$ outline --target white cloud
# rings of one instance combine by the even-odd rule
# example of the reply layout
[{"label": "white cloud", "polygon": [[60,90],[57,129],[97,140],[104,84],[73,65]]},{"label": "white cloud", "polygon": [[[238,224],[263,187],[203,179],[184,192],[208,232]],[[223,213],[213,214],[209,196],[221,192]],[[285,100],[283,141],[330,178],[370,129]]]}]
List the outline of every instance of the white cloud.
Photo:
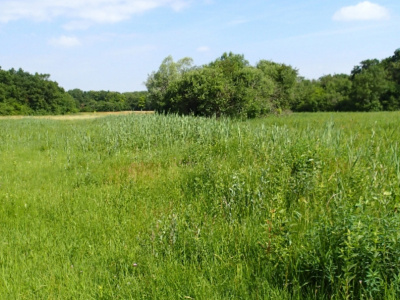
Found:
[{"label": "white cloud", "polygon": [[70,29],[80,28],[84,23],[86,27],[88,22],[95,23],[113,23],[128,19],[135,14],[142,13],[160,7],[169,7],[176,11],[181,10],[188,5],[190,0],[4,0],[0,2],[0,22],[6,23],[13,20],[26,19],[41,21],[51,20],[57,17],[63,17],[71,19],[71,22],[64,26]]},{"label": "white cloud", "polygon": [[340,21],[355,21],[376,20],[382,20],[389,19],[390,17],[389,11],[384,7],[377,4],[372,3],[368,1],[364,1],[354,6],[347,6],[342,8],[333,15],[333,20]]},{"label": "white cloud", "polygon": [[62,37],[51,39],[48,43],[54,46],[69,47],[73,47],[78,46],[81,44],[78,38],[71,36],[60,36]]},{"label": "white cloud", "polygon": [[198,50],[196,51],[201,52],[206,52],[210,51],[210,48],[206,46],[202,46],[196,49]]}]

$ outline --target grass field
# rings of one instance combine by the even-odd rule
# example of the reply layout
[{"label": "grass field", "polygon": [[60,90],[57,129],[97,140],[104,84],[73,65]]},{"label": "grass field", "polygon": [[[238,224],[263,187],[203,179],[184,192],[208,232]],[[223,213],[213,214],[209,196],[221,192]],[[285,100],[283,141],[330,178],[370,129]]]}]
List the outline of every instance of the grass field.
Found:
[{"label": "grass field", "polygon": [[59,120],[26,118],[20,119],[0,119],[0,299],[400,299],[400,113],[387,113],[295,114],[248,121],[153,115],[127,115],[98,118]]}]

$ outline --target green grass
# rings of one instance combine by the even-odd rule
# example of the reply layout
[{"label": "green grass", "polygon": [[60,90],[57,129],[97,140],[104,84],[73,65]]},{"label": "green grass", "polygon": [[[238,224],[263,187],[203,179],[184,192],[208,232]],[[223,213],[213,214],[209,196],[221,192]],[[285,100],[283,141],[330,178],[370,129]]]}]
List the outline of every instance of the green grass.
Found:
[{"label": "green grass", "polygon": [[398,299],[400,295],[400,129],[400,113],[297,114],[240,122],[235,120],[152,115],[115,116],[86,120],[54,120],[38,119],[0,120],[0,296],[4,299]]}]

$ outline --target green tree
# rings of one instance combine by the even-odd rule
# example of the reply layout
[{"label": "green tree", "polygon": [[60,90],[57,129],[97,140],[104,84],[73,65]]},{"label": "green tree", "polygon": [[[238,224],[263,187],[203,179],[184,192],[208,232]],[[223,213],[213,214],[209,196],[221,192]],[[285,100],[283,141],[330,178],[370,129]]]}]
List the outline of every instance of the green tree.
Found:
[{"label": "green tree", "polygon": [[400,110],[400,49],[397,49],[394,53],[394,55],[383,60],[382,63],[387,73],[389,81],[390,81],[388,89],[386,94],[382,98],[382,104],[385,110]]},{"label": "green tree", "polygon": [[348,107],[350,99],[350,95],[352,87],[352,83],[349,76],[345,74],[337,74],[333,75],[327,75],[320,78],[319,82],[324,91],[324,96],[321,100],[317,111],[331,111],[344,110]]},{"label": "green tree", "polygon": [[[162,63],[158,71],[151,74],[146,83],[151,101],[158,112],[170,112],[182,114],[191,114],[205,116],[214,116],[254,117],[274,111],[281,107],[282,103],[289,103],[289,100],[284,101],[282,97],[292,95],[295,82],[291,82],[289,77],[294,75],[294,81],[298,73],[290,67],[276,64],[278,75],[274,77],[261,68],[257,68],[250,65],[243,55],[234,54],[230,52],[223,55],[207,65],[200,67],[189,67],[181,68],[192,64],[182,64],[185,60],[174,63],[171,57],[167,57]],[[274,98],[279,88],[280,94],[279,102]]]},{"label": "green tree", "polygon": [[229,83],[221,70],[216,68],[208,67],[201,68],[198,68],[184,74],[180,80],[177,80],[171,83],[166,94],[165,101],[165,111],[182,114],[190,114],[204,116],[211,116],[213,115],[220,116],[226,113],[229,108],[230,97],[233,92],[232,87]]},{"label": "green tree", "polygon": [[230,53],[224,53],[221,57],[209,64],[198,68],[193,68],[183,74],[180,78],[173,81],[168,85],[164,100],[164,111],[173,112],[183,114],[191,114],[205,116],[216,116],[253,117],[264,114],[271,111],[272,107],[269,99],[273,91],[274,84],[271,79],[264,76],[263,72],[256,68],[250,66],[243,56]]},{"label": "green tree", "polygon": [[175,81],[181,78],[184,73],[190,70],[193,60],[187,57],[174,62],[172,56],[167,56],[163,61],[160,66],[158,71],[154,72],[149,75],[145,84],[148,90],[149,94],[148,93],[149,100],[155,109],[160,112],[165,110],[166,101],[165,97],[169,86]]},{"label": "green tree", "polygon": [[308,111],[317,111],[318,107],[317,103],[315,103],[311,101],[312,97],[311,96],[313,93],[315,87],[318,83],[317,84],[315,80],[312,81],[303,77],[299,77],[297,83],[295,87],[295,98],[291,106],[291,109],[295,111],[301,112]]},{"label": "green tree", "polygon": [[77,111],[76,104],[74,100],[55,82],[50,80],[50,75],[46,74],[40,74],[36,73],[33,75],[20,69],[16,70],[12,69],[5,71],[0,68],[0,114],[6,115],[11,114],[63,114]]},{"label": "green tree", "polygon": [[124,94],[126,98],[126,109],[131,110],[153,110],[148,99],[148,92],[146,91],[137,91],[135,92],[130,92],[124,93]]},{"label": "green tree", "polygon": [[362,111],[379,111],[383,109],[381,101],[382,95],[388,91],[389,87],[389,83],[387,79],[387,73],[382,64],[376,59],[368,60],[362,61],[360,65],[354,67],[352,74],[352,87],[351,98],[353,110]]},{"label": "green tree", "polygon": [[244,55],[236,54],[230,52],[228,53],[223,53],[223,55],[214,61],[209,64],[209,67],[219,69],[223,73],[225,77],[233,79],[237,76],[237,73],[241,71],[244,68],[249,66],[249,62],[244,58]]},{"label": "green tree", "polygon": [[274,91],[272,97],[272,101],[277,108],[282,109],[290,109],[293,105],[295,101],[295,90],[298,80],[298,71],[290,66],[289,65],[281,64],[266,60],[262,60],[258,62],[256,67],[261,70],[264,74],[273,80],[275,84]]}]

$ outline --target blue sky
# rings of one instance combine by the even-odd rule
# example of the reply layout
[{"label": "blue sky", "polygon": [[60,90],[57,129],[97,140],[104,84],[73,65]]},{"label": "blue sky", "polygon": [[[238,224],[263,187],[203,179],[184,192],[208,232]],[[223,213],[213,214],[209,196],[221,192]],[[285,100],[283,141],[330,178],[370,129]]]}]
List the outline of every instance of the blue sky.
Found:
[{"label": "blue sky", "polygon": [[249,0],[243,1],[199,0],[5,0],[0,0],[0,65],[3,69],[20,68],[32,73],[47,73],[65,89],[128,91],[145,90],[144,82],[152,71],[157,70],[161,62],[166,56],[171,55],[177,60],[184,57],[192,57],[196,66],[213,61],[224,52],[242,54],[253,64],[262,59],[288,64],[297,69],[300,75],[310,79],[333,73],[350,73],[351,69],[362,60],[372,58],[382,59],[393,54],[394,50],[400,47],[400,0],[388,0],[355,1],[349,0],[295,0]]}]

